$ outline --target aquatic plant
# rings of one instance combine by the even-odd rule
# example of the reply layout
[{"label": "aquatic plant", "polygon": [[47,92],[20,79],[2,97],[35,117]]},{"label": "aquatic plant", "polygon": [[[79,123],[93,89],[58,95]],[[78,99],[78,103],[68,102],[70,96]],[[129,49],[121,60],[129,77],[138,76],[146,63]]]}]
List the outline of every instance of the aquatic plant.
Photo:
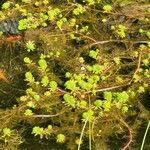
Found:
[{"label": "aquatic plant", "polygon": [[[143,7],[139,4],[134,7],[135,1],[130,2],[130,5],[126,5],[125,1],[121,2],[117,1],[114,6],[114,0],[109,2],[96,0],[78,1],[69,0],[61,2],[42,0],[37,1],[23,0],[21,2],[13,1],[9,7],[6,2],[2,5],[2,9],[0,13],[0,32],[12,34],[12,22],[8,22],[9,18],[18,17],[17,28],[14,33],[22,37],[23,41],[13,43],[22,45],[20,52],[23,57],[22,66],[25,66],[24,70],[20,69],[20,72],[25,76],[20,79],[24,82],[25,86],[21,92],[17,89],[21,96],[16,99],[13,105],[0,110],[1,131],[2,141],[2,148],[8,143],[12,144],[13,139],[17,138],[16,147],[23,142],[22,136],[27,132],[30,136],[40,140],[48,140],[52,138],[58,143],[65,143],[69,149],[76,149],[80,150],[86,141],[89,141],[89,150],[93,147],[98,147],[100,141],[104,142],[110,138],[113,134],[127,135],[124,141],[119,146],[124,150],[130,147],[135,135],[133,131],[137,122],[130,123],[129,118],[138,115],[141,109],[137,100],[139,96],[149,90],[150,66],[150,59],[149,50],[150,48],[148,22],[143,20],[143,18],[148,19],[146,7],[147,7],[146,1]],[[7,43],[8,35],[2,34],[2,43],[3,49]],[[8,28],[4,26],[7,21]],[[19,68],[14,67],[14,72]],[[110,145],[106,143],[108,150]],[[13,58],[9,64],[12,64]],[[140,118],[136,119],[141,122]],[[18,14],[21,14],[20,19]],[[14,136],[11,140],[12,135]]]}]

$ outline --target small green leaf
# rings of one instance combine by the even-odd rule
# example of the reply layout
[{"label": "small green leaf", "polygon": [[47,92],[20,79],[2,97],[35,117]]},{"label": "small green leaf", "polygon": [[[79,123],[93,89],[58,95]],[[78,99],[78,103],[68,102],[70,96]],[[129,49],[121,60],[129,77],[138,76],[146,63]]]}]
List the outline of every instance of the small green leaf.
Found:
[{"label": "small green leaf", "polygon": [[56,22],[57,26],[61,31],[62,29],[63,24],[68,20],[65,18],[63,18],[61,19]]},{"label": "small green leaf", "polygon": [[18,28],[19,30],[23,30],[27,29],[28,25],[28,20],[26,19],[22,19],[20,20],[19,21]]},{"label": "small green leaf", "polygon": [[104,92],[104,99],[108,101],[111,101],[112,99],[112,92],[106,92],[108,91]]},{"label": "small green leaf", "polygon": [[150,31],[148,31],[147,30],[146,35],[150,40]]},{"label": "small green leaf", "polygon": [[55,19],[55,17],[59,15],[61,13],[60,9],[56,8],[54,9],[52,9],[47,12],[48,14],[49,20],[51,20],[51,21]]},{"label": "small green leaf", "polygon": [[64,143],[66,138],[64,134],[58,134],[56,140],[58,143]]},{"label": "small green leaf", "polygon": [[25,57],[24,60],[24,62],[28,64],[32,63],[32,62],[29,57]]},{"label": "small green leaf", "polygon": [[88,110],[88,111],[83,113],[82,115],[83,119],[83,121],[87,121],[91,122],[94,118],[93,114],[94,116],[94,112],[92,110]]},{"label": "small green leaf", "polygon": [[85,61],[83,57],[79,57],[79,61],[80,63],[84,63]]},{"label": "small green leaf", "polygon": [[120,93],[116,93],[116,100],[118,100],[120,102],[124,103],[128,101],[129,97],[129,96],[126,91],[124,91]]},{"label": "small green leaf", "polygon": [[97,75],[92,75],[94,76],[88,77],[88,82],[92,84],[97,83],[100,79],[101,78]]},{"label": "small green leaf", "polygon": [[120,57],[114,57],[114,61],[118,66],[120,63]]},{"label": "small green leaf", "polygon": [[20,99],[21,102],[23,102],[27,101],[28,97],[26,96],[21,96]]},{"label": "small green leaf", "polygon": [[49,85],[52,91],[55,91],[56,90],[58,85],[56,81],[50,81],[50,84]]},{"label": "small green leaf", "polygon": [[10,128],[4,128],[3,131],[3,137],[10,137],[11,136],[11,132]]},{"label": "small green leaf", "polygon": [[94,59],[97,59],[98,51],[99,50],[93,51],[95,50],[91,50],[89,53],[89,56]]},{"label": "small green leaf", "polygon": [[51,92],[50,91],[46,91],[44,94],[44,96],[49,97],[51,96]]},{"label": "small green leaf", "polygon": [[83,14],[85,11],[85,9],[82,5],[78,4],[76,8],[73,10],[73,14],[77,16],[78,15]]},{"label": "small green leaf", "polygon": [[87,82],[83,80],[79,81],[78,83],[81,88],[81,89],[89,91],[87,90],[89,90],[93,87],[93,83]]},{"label": "small green leaf", "polygon": [[139,30],[139,33],[143,34],[145,32],[141,27]]},{"label": "small green leaf", "polygon": [[72,18],[69,22],[69,26],[74,27],[76,23],[76,19]]},{"label": "small green leaf", "polygon": [[33,98],[37,101],[41,100],[40,99],[40,96],[37,94],[36,94],[32,96],[34,97]]},{"label": "small green leaf", "polygon": [[141,76],[137,74],[135,74],[133,75],[134,81],[135,83],[139,81],[140,79],[141,81]]},{"label": "small green leaf", "polygon": [[27,109],[24,114],[26,115],[24,116],[32,116],[33,114],[32,110],[28,109]]},{"label": "small green leaf", "polygon": [[49,83],[49,78],[47,76],[43,76],[41,81],[42,85],[42,86],[46,87]]},{"label": "small green leaf", "polygon": [[76,105],[76,101],[74,97],[68,94],[65,94],[63,97],[65,101],[65,103],[69,106],[73,107],[73,109]]},{"label": "small green leaf", "polygon": [[83,73],[79,74],[75,74],[73,75],[74,79],[78,81],[78,82],[82,80],[83,79],[85,79],[85,74],[81,74]]},{"label": "small green leaf", "polygon": [[33,51],[37,48],[36,47],[34,41],[29,41],[26,43],[26,47],[28,52]]},{"label": "small green leaf", "polygon": [[109,101],[104,101],[103,104],[104,111],[106,111],[106,112],[110,110],[111,106],[111,102]]},{"label": "small green leaf", "polygon": [[52,131],[53,131],[52,126],[53,125],[48,125],[48,127],[44,129],[44,133],[47,137],[47,135],[51,135]]},{"label": "small green leaf", "polygon": [[116,32],[119,37],[124,38],[126,36],[125,29],[126,31],[126,27],[124,25],[120,24],[119,24],[117,28]]},{"label": "small green leaf", "polygon": [[9,8],[10,6],[10,2],[9,1],[2,4],[2,9],[6,9],[5,10]]},{"label": "small green leaf", "polygon": [[65,77],[67,78],[71,78],[71,76],[72,76],[70,72],[66,72]]},{"label": "small green leaf", "polygon": [[99,108],[103,106],[103,101],[101,100],[95,100],[94,103],[95,106]]},{"label": "small green leaf", "polygon": [[33,133],[35,137],[36,136],[39,135],[42,140],[44,133],[44,129],[38,126],[35,126],[32,130],[32,135]]},{"label": "small green leaf", "polygon": [[34,82],[34,78],[31,72],[26,72],[25,75],[26,81],[30,82]]},{"label": "small green leaf", "polygon": [[65,82],[64,87],[65,85],[66,89],[72,90],[73,91],[77,89],[76,82],[75,80],[67,80],[69,81]]},{"label": "small green leaf", "polygon": [[35,108],[35,105],[33,101],[29,101],[26,105],[31,108]]},{"label": "small green leaf", "polygon": [[150,63],[150,61],[147,59],[143,59],[143,61],[142,61],[145,66],[148,66]]},{"label": "small green leaf", "polygon": [[124,113],[128,112],[128,107],[127,106],[123,106],[122,109],[123,114]]},{"label": "small green leaf", "polygon": [[40,59],[38,62],[39,65],[42,70],[46,70],[47,66],[47,63],[45,59]]},{"label": "small green leaf", "polygon": [[112,8],[112,6],[107,4],[103,6],[104,13],[108,13],[111,12]]},{"label": "small green leaf", "polygon": [[89,72],[92,72],[93,69],[92,66],[87,65],[89,66],[86,67]]},{"label": "small green leaf", "polygon": [[92,66],[92,69],[93,73],[98,74],[102,72],[104,68],[105,67],[97,64],[96,64]]},{"label": "small green leaf", "polygon": [[140,93],[144,93],[145,92],[145,88],[143,86],[139,86],[138,92]]},{"label": "small green leaf", "polygon": [[83,109],[87,108],[87,102],[85,100],[81,100],[78,105],[79,107]]}]

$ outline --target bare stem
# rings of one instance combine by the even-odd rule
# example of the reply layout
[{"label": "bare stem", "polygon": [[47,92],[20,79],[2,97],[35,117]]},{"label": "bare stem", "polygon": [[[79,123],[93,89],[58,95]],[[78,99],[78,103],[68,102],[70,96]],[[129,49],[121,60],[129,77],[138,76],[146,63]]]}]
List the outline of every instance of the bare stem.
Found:
[{"label": "bare stem", "polygon": [[55,117],[60,115],[64,113],[66,110],[65,110],[61,112],[53,115],[34,115],[31,117],[38,118],[46,118]]},{"label": "bare stem", "polygon": [[83,126],[80,137],[79,141],[78,150],[80,150],[81,145],[82,141],[83,135],[86,125],[88,121],[86,120]]},{"label": "bare stem", "polygon": [[145,132],[142,143],[141,148],[140,150],[143,150],[144,145],[147,133],[150,126],[150,119],[149,121]]},{"label": "bare stem", "polygon": [[129,127],[127,123],[122,120],[121,121],[120,119],[121,123],[123,123],[126,128],[128,129],[129,137],[128,141],[127,142],[123,148],[120,150],[127,150],[127,149],[132,142],[133,139],[132,132],[131,128]]}]

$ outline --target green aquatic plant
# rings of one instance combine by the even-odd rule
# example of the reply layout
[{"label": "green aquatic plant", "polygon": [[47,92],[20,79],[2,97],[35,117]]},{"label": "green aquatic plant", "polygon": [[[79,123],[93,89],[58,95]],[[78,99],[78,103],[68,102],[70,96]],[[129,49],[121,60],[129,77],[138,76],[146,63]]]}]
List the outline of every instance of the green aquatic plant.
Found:
[{"label": "green aquatic plant", "polygon": [[104,13],[108,13],[111,12],[112,8],[112,6],[108,4],[107,4],[103,6]]},{"label": "green aquatic plant", "polygon": [[34,78],[31,72],[26,72],[25,76],[26,80],[26,81],[30,82],[34,82]]},{"label": "green aquatic plant", "polygon": [[66,93],[63,97],[64,100],[66,105],[70,106],[74,108],[76,107],[76,99],[71,95],[67,94]]},{"label": "green aquatic plant", "polygon": [[18,28],[19,30],[23,30],[27,29],[28,25],[28,20],[26,19],[21,19],[19,22]]},{"label": "green aquatic plant", "polygon": [[47,14],[48,13],[49,20],[53,20],[59,15],[60,15],[61,12],[59,8],[54,8],[56,9],[52,9],[48,10]]},{"label": "green aquatic plant", "polygon": [[[125,6],[124,2],[116,1],[114,5],[112,2],[96,0],[76,1],[71,0],[65,1],[52,1],[44,0],[32,1],[24,0],[17,2],[14,0],[12,5],[7,9],[3,8],[0,12],[0,20],[2,20],[0,27],[2,31],[6,22],[18,14],[22,16],[18,23],[18,28],[23,41],[15,42],[15,36],[9,38],[4,34],[1,35],[0,44],[5,47],[9,47],[4,44],[13,40],[12,46],[17,45],[21,46],[10,52],[15,54],[14,58],[9,58],[9,63],[2,58],[2,67],[8,71],[11,82],[3,87],[3,82],[0,90],[3,94],[7,94],[7,86],[12,86],[8,88],[14,90],[13,94],[20,94],[13,96],[13,104],[5,105],[5,109],[0,110],[0,118],[2,129],[6,130],[0,133],[3,137],[2,142],[2,146],[10,143],[12,146],[12,142],[16,137],[17,141],[14,145],[20,144],[20,136],[27,133],[45,142],[54,139],[59,143],[65,143],[68,149],[76,149],[80,150],[87,140],[89,141],[89,150],[96,146],[101,142],[108,141],[107,148],[100,145],[101,149],[109,149],[109,139],[117,135],[124,137],[127,143],[123,148],[118,146],[116,149],[129,149],[134,137],[133,131],[137,122],[128,125],[128,117],[140,116],[138,112],[142,112],[138,99],[143,94],[149,89],[148,81],[150,76],[149,65],[150,60],[149,49],[149,35],[148,22],[149,18],[146,11],[147,5],[141,6],[136,3],[136,6],[130,5]],[[23,84],[23,88],[13,85],[17,75],[21,78],[20,85]],[[18,57],[23,58],[22,62],[18,60]],[[13,64],[16,60],[19,65]],[[24,71],[19,67],[24,66]],[[2,97],[2,103],[4,103],[3,96]],[[5,138],[7,138],[7,142],[5,144]],[[143,119],[136,118],[138,121]],[[8,49],[2,56],[8,52]],[[19,50],[25,49],[24,52]],[[10,65],[6,66],[7,62]]]},{"label": "green aquatic plant", "polygon": [[34,133],[34,136],[40,136],[41,140],[43,137],[48,138],[50,136],[53,130],[53,129],[52,125],[48,125],[47,128],[45,128],[37,126],[33,127],[32,132],[33,135]]},{"label": "green aquatic plant", "polygon": [[18,145],[20,145],[23,141],[22,137],[19,135],[17,130],[11,129],[6,127],[2,129],[1,128],[0,135],[1,133],[0,139],[1,143],[0,148],[3,149],[9,149],[10,147],[14,149],[18,149]]},{"label": "green aquatic plant", "polygon": [[7,9],[10,7],[11,3],[9,1],[4,3],[3,3],[1,8],[6,10]]},{"label": "green aquatic plant", "polygon": [[[26,81],[28,81],[30,86],[36,84],[37,88],[33,86],[34,90],[32,89],[27,89],[27,95],[29,96],[27,99],[25,98],[27,108],[24,113],[28,117],[36,116],[36,114],[32,112],[31,108],[37,109],[42,108],[38,103],[47,102],[53,101],[50,97],[54,94],[57,94],[59,91],[63,97],[62,101],[57,100],[58,103],[64,105],[70,109],[74,109],[79,111],[77,112],[83,117],[79,118],[84,122],[84,126],[82,130],[82,134],[80,136],[80,143],[81,143],[82,139],[84,136],[83,134],[87,132],[85,129],[87,122],[89,125],[89,132],[92,132],[91,125],[95,118],[99,117],[103,117],[107,116],[112,109],[116,109],[120,110],[123,114],[127,113],[129,109],[128,103],[130,96],[129,91],[113,92],[108,90],[106,91],[102,89],[103,98],[100,100],[95,97],[97,92],[99,92],[99,84],[102,80],[101,79],[101,75],[107,66],[106,64],[102,65],[97,64],[97,63],[90,66],[85,67],[85,73],[73,73],[67,72],[65,73],[66,81],[64,84],[64,89],[61,89],[56,81],[50,79],[48,72],[48,67],[47,62],[45,55],[41,55],[38,61],[37,69],[42,70],[43,74],[40,75],[40,82],[36,81],[34,77],[31,72],[26,72]],[[88,56],[98,60],[98,50],[96,51],[90,51]],[[44,130],[41,126],[42,133],[39,134],[42,139],[44,136]],[[34,62],[30,58],[26,58],[26,63]],[[38,89],[43,87],[45,92],[39,93]],[[60,143],[64,142],[66,140],[57,139]],[[91,134],[89,134],[89,141],[91,146]],[[49,110],[55,110],[52,106]],[[81,148],[79,143],[78,148],[79,149]],[[82,61],[83,65],[86,61]],[[34,98],[37,101],[33,101]],[[86,100],[88,97],[89,101]],[[79,117],[78,114],[75,115]],[[93,97],[92,99],[89,97]],[[46,105],[46,109],[48,110]]]},{"label": "green aquatic plant", "polygon": [[86,11],[84,7],[82,5],[78,4],[77,3],[77,7],[73,10],[73,14],[77,16],[84,13]]},{"label": "green aquatic plant", "polygon": [[64,143],[66,138],[64,134],[58,134],[56,138],[56,141],[59,143]]},{"label": "green aquatic plant", "polygon": [[26,43],[26,47],[28,52],[33,51],[36,49],[34,41],[27,41]]},{"label": "green aquatic plant", "polygon": [[51,91],[56,91],[58,86],[57,82],[55,81],[50,81],[49,86]]},{"label": "green aquatic plant", "polygon": [[[24,113],[25,116],[32,116],[33,114],[32,110],[30,109],[26,109]],[[27,103],[27,105],[28,105],[28,104]]]},{"label": "green aquatic plant", "polygon": [[88,111],[83,113],[82,115],[83,119],[84,122],[88,121],[89,122],[93,121],[94,117],[94,112],[92,110],[88,110]]},{"label": "green aquatic plant", "polygon": [[8,128],[4,128],[3,131],[3,136],[2,137],[4,138],[12,136],[11,135],[11,131],[12,133],[11,129]]},{"label": "green aquatic plant", "polygon": [[124,25],[120,24],[118,26],[114,26],[114,25],[111,26],[111,30],[114,30],[117,36],[121,38],[125,38],[126,36],[126,27]]},{"label": "green aquatic plant", "polygon": [[45,69],[46,71],[47,65],[47,63],[45,59],[43,58],[42,58],[38,61],[39,67],[40,68],[44,71]]},{"label": "green aquatic plant", "polygon": [[98,55],[98,51],[99,53],[98,48],[96,51],[92,50],[89,52],[89,56],[92,58],[96,59]]}]

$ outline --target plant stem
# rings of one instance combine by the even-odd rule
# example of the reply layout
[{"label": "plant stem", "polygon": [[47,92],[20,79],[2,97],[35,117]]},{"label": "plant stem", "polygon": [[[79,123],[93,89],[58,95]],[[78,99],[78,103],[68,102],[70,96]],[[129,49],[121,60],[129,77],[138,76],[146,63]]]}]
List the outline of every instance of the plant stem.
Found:
[{"label": "plant stem", "polygon": [[93,149],[92,148],[92,144],[91,135],[92,130],[91,127],[91,122],[89,120],[89,150]]},{"label": "plant stem", "polygon": [[[91,145],[92,147],[91,138],[91,134],[92,130],[91,126],[91,122],[89,120],[89,150],[93,149],[92,148]],[[89,97],[89,108],[91,111],[91,103],[90,94]]]},{"label": "plant stem", "polygon": [[147,133],[150,126],[150,119],[149,121],[145,132],[142,143],[141,148],[140,150],[143,150],[144,145]]},{"label": "plant stem", "polygon": [[126,122],[122,119],[120,119],[121,123],[128,129],[129,134],[129,138],[127,142],[123,148],[120,150],[127,150],[132,141],[133,137],[132,134],[132,130],[131,129]]},{"label": "plant stem", "polygon": [[81,142],[82,144],[82,139],[85,128],[88,121],[86,120],[82,129],[79,142],[78,149],[79,150],[80,150]]}]

